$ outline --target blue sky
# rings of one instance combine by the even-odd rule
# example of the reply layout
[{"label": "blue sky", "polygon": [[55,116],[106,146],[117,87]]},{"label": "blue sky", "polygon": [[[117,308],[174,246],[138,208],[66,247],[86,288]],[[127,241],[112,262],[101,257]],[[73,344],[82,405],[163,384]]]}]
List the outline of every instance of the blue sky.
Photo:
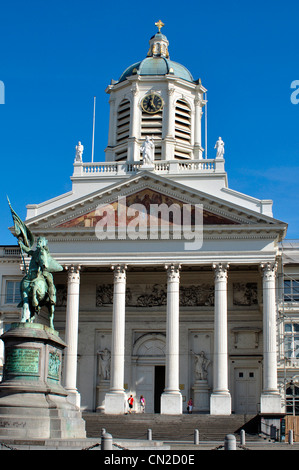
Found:
[{"label": "blue sky", "polygon": [[165,24],[163,31],[169,41],[170,58],[185,65],[196,78],[201,78],[203,84],[208,90],[208,157],[213,157],[215,141],[220,135],[226,143],[226,167],[230,188],[263,199],[273,199],[274,217],[289,223],[288,238],[299,238],[298,184],[299,176],[299,105],[291,104],[291,81],[299,80],[298,13],[298,2],[289,0],[213,1],[190,1],[185,4],[178,1],[161,1],[156,4],[132,0],[127,6],[122,1],[106,2],[92,0],[12,1],[2,2],[0,20],[0,79],[5,85],[5,104],[0,105],[1,166],[0,215],[0,244],[15,244],[16,240],[7,229],[12,223],[6,198],[8,194],[16,212],[24,219],[27,204],[42,202],[70,190],[76,144],[80,139],[85,147],[84,162],[91,159],[93,97],[97,96],[95,146],[95,161],[103,161],[108,135],[109,105],[105,89],[112,79],[118,79],[125,68],[146,56],[150,37],[157,31],[154,23],[160,18]]}]

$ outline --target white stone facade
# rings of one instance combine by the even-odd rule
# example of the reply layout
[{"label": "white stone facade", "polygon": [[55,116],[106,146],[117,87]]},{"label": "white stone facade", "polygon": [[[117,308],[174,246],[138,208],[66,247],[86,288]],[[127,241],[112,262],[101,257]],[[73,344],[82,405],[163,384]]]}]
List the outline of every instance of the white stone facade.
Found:
[{"label": "white stone facade", "polygon": [[[111,84],[107,89],[110,99],[110,120],[106,162],[84,163],[84,153],[75,159],[72,191],[40,204],[28,206],[26,223],[33,233],[47,237],[52,255],[66,270],[53,276],[58,293],[54,324],[67,344],[64,360],[64,383],[72,401],[83,409],[115,414],[125,413],[129,394],[135,397],[134,411],[139,411],[139,398],[142,394],[146,400],[146,411],[151,413],[178,414],[185,412],[190,396],[194,402],[194,412],[209,413],[217,415],[232,414],[278,413],[286,409],[285,391],[289,382],[299,371],[296,357],[290,357],[288,364],[284,359],[284,317],[286,310],[282,288],[285,274],[282,268],[288,263],[281,248],[286,232],[286,224],[272,217],[272,201],[256,199],[228,188],[224,159],[205,159],[201,138],[201,120],[206,90],[199,81],[189,81],[176,75],[178,69],[170,70],[165,74],[142,74],[134,71],[122,81]],[[202,242],[197,247],[172,231],[167,238],[160,227],[154,238],[149,228],[149,213],[143,214],[147,221],[133,237],[126,229],[134,221],[133,212],[121,226],[123,200],[126,209],[161,204],[202,208]],[[17,247],[2,247],[0,253],[1,329],[20,318],[15,289],[22,275]],[[150,124],[155,131],[155,158],[152,169],[144,170],[141,158],[141,147],[145,139],[143,126]],[[163,107],[153,121],[143,115],[142,98],[153,92],[163,99]],[[99,240],[99,206],[114,208],[114,228]],[[296,294],[287,308],[293,326],[299,313]],[[166,58],[166,37],[162,35],[161,49]],[[299,264],[294,260],[291,269],[297,273]],[[158,35],[152,39],[151,48],[160,41]],[[125,119],[117,113],[122,102]],[[295,344],[297,337],[290,332],[289,339]],[[124,121],[124,138],[119,131]],[[179,138],[185,123],[184,139]],[[47,322],[46,316],[41,315],[40,321]],[[177,120],[180,113],[185,117]],[[175,105],[180,100],[180,109]]]}]

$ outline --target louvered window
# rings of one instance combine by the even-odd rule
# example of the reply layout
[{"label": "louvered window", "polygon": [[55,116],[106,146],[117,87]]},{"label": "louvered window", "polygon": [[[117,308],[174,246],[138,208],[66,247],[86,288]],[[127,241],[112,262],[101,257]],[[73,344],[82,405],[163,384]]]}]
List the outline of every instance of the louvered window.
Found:
[{"label": "louvered window", "polygon": [[154,114],[148,114],[143,111],[142,112],[141,134],[141,138],[143,139],[147,136],[156,139],[154,140],[163,138],[162,137],[162,115],[163,111],[162,110]]},{"label": "louvered window", "polygon": [[123,143],[128,139],[130,130],[130,104],[129,100],[126,99],[121,102],[118,108],[117,117],[117,125],[116,144],[118,145]]},{"label": "louvered window", "polygon": [[191,144],[191,110],[189,106],[186,101],[182,100],[178,100],[176,103],[175,116],[175,138],[178,144],[180,143],[185,144]]}]

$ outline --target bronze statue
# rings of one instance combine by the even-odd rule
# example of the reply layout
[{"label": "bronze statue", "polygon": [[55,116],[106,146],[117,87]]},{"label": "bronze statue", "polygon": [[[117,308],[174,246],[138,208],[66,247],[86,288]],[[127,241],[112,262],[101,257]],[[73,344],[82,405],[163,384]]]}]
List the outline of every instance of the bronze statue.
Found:
[{"label": "bronze statue", "polygon": [[[63,267],[55,260],[52,257],[49,251],[47,238],[42,237],[38,237],[35,250],[31,250],[34,243],[34,237],[32,233],[11,207],[9,200],[8,200],[14,223],[15,236],[17,237],[21,252],[26,274],[21,282],[21,303],[17,306],[22,308],[22,315],[21,322],[33,322],[43,306],[47,306],[49,313],[49,321],[50,327],[54,329],[54,314],[56,302],[56,289],[53,281],[53,277],[52,273],[62,271]],[[24,259],[24,252],[31,257],[28,272]]]}]

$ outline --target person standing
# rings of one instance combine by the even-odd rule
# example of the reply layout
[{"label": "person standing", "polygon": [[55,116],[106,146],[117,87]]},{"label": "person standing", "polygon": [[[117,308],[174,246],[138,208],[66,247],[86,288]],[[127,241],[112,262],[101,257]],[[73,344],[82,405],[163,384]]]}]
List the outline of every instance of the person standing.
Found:
[{"label": "person standing", "polygon": [[146,412],[145,411],[145,399],[142,394],[140,397],[140,408],[142,413]]},{"label": "person standing", "polygon": [[189,414],[192,414],[193,404],[192,398],[190,398],[187,404],[187,410]]},{"label": "person standing", "polygon": [[131,414],[133,408],[134,400],[133,396],[131,394],[130,397],[128,399],[129,410],[129,414]]}]

